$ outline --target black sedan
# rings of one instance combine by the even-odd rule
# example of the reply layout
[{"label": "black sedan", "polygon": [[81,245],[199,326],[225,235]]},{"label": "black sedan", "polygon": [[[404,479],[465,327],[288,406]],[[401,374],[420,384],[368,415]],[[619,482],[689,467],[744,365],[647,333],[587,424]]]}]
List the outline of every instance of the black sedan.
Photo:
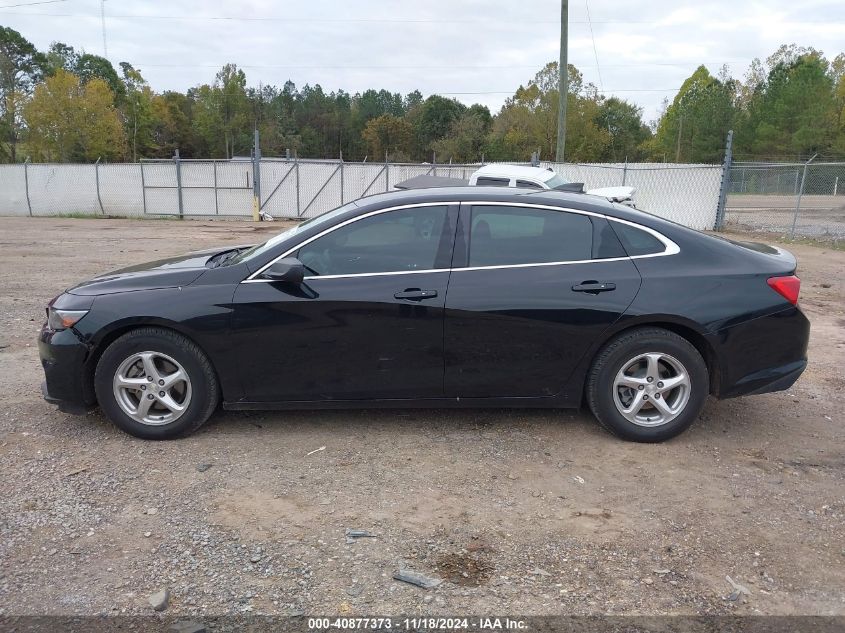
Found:
[{"label": "black sedan", "polygon": [[166,440],[200,428],[221,402],[225,409],[289,409],[369,407],[578,407],[585,402],[605,428],[626,439],[649,442],[667,439],[686,429],[698,416],[708,395],[724,398],[783,390],[792,385],[806,367],[809,322],[797,306],[799,286],[793,255],[761,244],[738,243],[701,233],[587,194],[480,187],[456,187],[388,193],[360,199],[290,229],[262,244],[191,254],[123,269],[80,284],[51,300],[38,344],[45,374],[44,397],[67,412],[83,412],[97,404],[118,427],[138,437]]}]

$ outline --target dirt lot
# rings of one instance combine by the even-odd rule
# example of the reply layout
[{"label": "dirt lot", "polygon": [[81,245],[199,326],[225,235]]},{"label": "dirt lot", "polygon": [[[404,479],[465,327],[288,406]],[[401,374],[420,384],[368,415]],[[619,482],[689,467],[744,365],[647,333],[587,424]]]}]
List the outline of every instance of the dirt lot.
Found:
[{"label": "dirt lot", "polygon": [[[72,283],[116,267],[217,244],[257,241],[281,223],[258,227],[248,223],[0,218],[0,407],[0,614],[152,614],[147,597],[167,587],[171,595],[167,613],[510,614],[845,614],[845,292],[845,252],[802,245],[790,247],[799,256],[803,307],[813,322],[809,369],[790,392],[708,403],[698,423],[680,438],[661,445],[626,444],[602,432],[586,412],[510,411],[394,411],[255,413],[219,412],[199,433],[182,441],[149,443],[120,433],[98,413],[83,418],[62,414],[41,400],[39,386],[42,376],[35,341],[46,301]],[[428,591],[391,579],[400,566],[446,580]],[[345,528],[366,529],[377,536],[346,543]],[[725,576],[746,587],[750,595],[734,591]]]},{"label": "dirt lot", "polygon": [[792,232],[793,221],[795,221],[794,235],[822,241],[842,243],[845,238],[845,196],[806,195],[802,197],[798,217],[794,217],[797,196],[782,195],[734,194],[728,196],[725,217],[728,230],[737,230],[788,235]]}]

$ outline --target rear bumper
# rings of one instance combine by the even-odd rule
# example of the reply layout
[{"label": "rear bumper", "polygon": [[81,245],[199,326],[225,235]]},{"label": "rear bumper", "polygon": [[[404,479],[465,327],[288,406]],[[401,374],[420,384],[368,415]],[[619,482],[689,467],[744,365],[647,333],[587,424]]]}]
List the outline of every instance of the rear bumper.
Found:
[{"label": "rear bumper", "polygon": [[723,399],[746,395],[760,394],[786,390],[795,383],[807,366],[807,349],[809,340],[810,324],[805,315],[795,306],[782,311],[720,330],[714,338],[720,362],[718,397]]},{"label": "rear bumper", "polygon": [[46,380],[41,385],[42,395],[47,402],[57,405],[64,412],[75,414],[84,414],[96,403],[92,387],[87,380],[86,361],[88,357],[88,347],[80,341],[72,330],[53,331],[45,325],[40,332],[38,340],[39,353]]}]

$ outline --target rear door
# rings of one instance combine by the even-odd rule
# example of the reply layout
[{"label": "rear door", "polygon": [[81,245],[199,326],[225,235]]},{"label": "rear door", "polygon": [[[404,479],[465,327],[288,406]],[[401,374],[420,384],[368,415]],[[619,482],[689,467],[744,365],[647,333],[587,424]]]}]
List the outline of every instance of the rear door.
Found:
[{"label": "rear door", "polygon": [[454,262],[446,299],[445,338],[446,357],[445,392],[447,397],[479,398],[498,397],[543,397],[561,392],[576,365],[607,328],[628,308],[639,290],[641,278],[634,263],[626,256],[605,217],[582,212],[507,203],[462,204]]}]

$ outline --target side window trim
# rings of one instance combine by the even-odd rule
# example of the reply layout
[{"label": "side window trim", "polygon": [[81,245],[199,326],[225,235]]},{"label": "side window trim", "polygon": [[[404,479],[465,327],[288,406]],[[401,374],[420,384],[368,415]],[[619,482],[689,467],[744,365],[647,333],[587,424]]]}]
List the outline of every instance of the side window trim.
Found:
[{"label": "side window trim", "polygon": [[[278,260],[294,255],[304,246],[338,229],[367,218],[393,211],[426,207],[447,207],[447,219],[444,225],[444,231],[452,231],[454,236],[454,225],[450,223],[450,218],[454,217],[454,213],[460,203],[453,201],[440,201],[438,202],[412,203],[375,210],[347,220],[331,227],[299,243],[273,259],[243,280],[239,283],[269,283],[273,280],[261,278],[261,274]],[[439,272],[449,272],[450,268],[434,268],[418,270],[381,272],[356,273],[333,275],[307,276],[304,279],[328,279],[352,277],[399,275]]]},{"label": "side window trim", "polygon": [[[674,255],[680,252],[680,247],[673,241],[659,232],[644,225],[600,213],[558,206],[521,203],[523,207],[561,211],[605,219],[608,221],[626,224],[651,234],[666,246],[666,250],[660,253],[600,259],[486,266],[469,267],[466,260],[467,252],[459,252],[456,238],[453,248],[453,263],[452,268],[374,273],[358,273],[349,275],[323,276],[319,278],[350,277],[415,274],[437,272],[462,271],[543,266],[550,266],[630,260]],[[260,278],[261,273],[277,261],[296,252],[303,246],[343,226],[378,214],[401,209],[430,206],[439,206],[460,207],[458,223],[459,227],[458,234],[464,233],[464,249],[468,240],[468,219],[472,205],[503,206],[513,206],[513,202],[481,201],[444,201],[425,203],[415,203],[395,206],[366,213],[333,226],[298,244],[273,259],[239,283],[268,283],[272,280]],[[463,265],[454,265],[460,261]]]}]

